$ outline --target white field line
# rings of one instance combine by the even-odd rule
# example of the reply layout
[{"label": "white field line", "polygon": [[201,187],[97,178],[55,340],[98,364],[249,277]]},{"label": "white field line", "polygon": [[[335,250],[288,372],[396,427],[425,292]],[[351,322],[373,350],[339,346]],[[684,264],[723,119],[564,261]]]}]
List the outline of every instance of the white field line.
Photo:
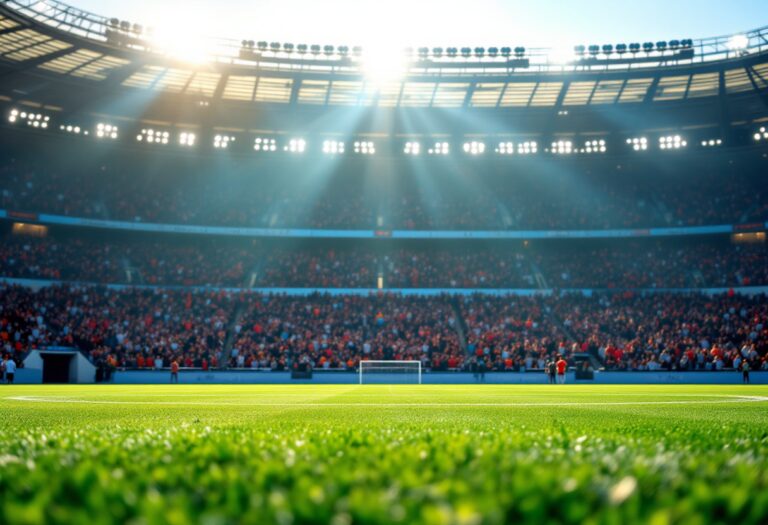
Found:
[{"label": "white field line", "polygon": [[762,402],[768,402],[768,397],[760,396],[710,395],[711,400],[646,401],[598,402],[557,402],[551,403],[529,402],[505,403],[435,403],[431,402],[417,403],[351,403],[329,402],[307,403],[303,402],[293,403],[278,402],[274,403],[245,403],[217,402],[213,403],[199,402],[153,401],[134,401],[90,400],[71,398],[56,398],[37,396],[15,396],[5,398],[11,400],[27,402],[49,403],[93,404],[102,405],[148,405],[231,406],[248,407],[252,406],[269,407],[289,407],[312,408],[335,407],[410,407],[414,408],[425,407],[542,407],[629,406],[664,405],[713,404],[724,404]]}]

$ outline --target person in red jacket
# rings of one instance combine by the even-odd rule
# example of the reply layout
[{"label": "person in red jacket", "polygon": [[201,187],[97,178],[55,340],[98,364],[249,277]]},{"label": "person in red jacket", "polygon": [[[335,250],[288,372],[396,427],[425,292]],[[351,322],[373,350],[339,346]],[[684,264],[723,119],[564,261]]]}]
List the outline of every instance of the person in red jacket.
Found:
[{"label": "person in red jacket", "polygon": [[170,378],[171,383],[178,383],[178,378],[179,366],[178,362],[175,358],[171,363],[171,380]]},{"label": "person in red jacket", "polygon": [[565,376],[567,368],[567,363],[561,356],[556,363],[557,373],[557,384],[565,384]]}]

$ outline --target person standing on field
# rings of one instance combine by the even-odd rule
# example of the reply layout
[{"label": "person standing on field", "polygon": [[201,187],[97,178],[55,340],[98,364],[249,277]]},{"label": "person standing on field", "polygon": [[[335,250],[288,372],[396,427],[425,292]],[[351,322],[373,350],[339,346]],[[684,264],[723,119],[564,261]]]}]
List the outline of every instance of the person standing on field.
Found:
[{"label": "person standing on field", "polygon": [[742,362],[740,367],[742,372],[743,378],[743,382],[744,384],[748,384],[750,383],[750,379],[749,375],[750,367],[749,363],[745,358]]},{"label": "person standing on field", "polygon": [[567,362],[561,356],[556,363],[557,375],[557,384],[565,384],[565,376],[567,368]]},{"label": "person standing on field", "polygon": [[480,383],[485,383],[485,374],[487,366],[484,358],[480,358],[482,359],[478,359],[477,370],[478,375]]},{"label": "person standing on field", "polygon": [[549,384],[556,384],[556,364],[554,359],[547,361],[546,370],[549,380]]},{"label": "person standing on field", "polygon": [[171,375],[170,382],[173,383],[177,383],[178,385],[178,378],[179,366],[178,362],[175,358],[174,361],[173,359],[170,366],[171,370]]},{"label": "person standing on field", "polygon": [[16,370],[16,364],[13,358],[9,358],[5,362],[5,375],[7,384],[13,384]]}]

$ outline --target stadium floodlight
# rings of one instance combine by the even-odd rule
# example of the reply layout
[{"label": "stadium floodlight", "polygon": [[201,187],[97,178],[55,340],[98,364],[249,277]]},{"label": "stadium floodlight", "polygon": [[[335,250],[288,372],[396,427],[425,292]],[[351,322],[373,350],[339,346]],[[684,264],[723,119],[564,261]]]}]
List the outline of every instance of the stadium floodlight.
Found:
[{"label": "stadium floodlight", "polygon": [[463,143],[463,151],[468,154],[473,155],[480,155],[484,153],[486,147],[483,142],[475,141],[471,141]]},{"label": "stadium floodlight", "polygon": [[765,127],[761,127],[753,136],[753,137],[755,141],[768,140],[768,129]]},{"label": "stadium floodlight", "polygon": [[573,143],[569,140],[560,140],[552,142],[550,151],[555,154],[561,155],[565,155],[570,154],[574,152]]},{"label": "stadium floodlight", "polygon": [[8,123],[14,124],[18,121],[25,121],[28,127],[47,129],[51,117],[38,113],[21,111],[15,108],[10,111],[8,118]]},{"label": "stadium floodlight", "polygon": [[747,49],[749,45],[749,38],[745,35],[741,34],[737,34],[730,38],[727,44],[728,49],[732,51],[742,51]]},{"label": "stadium floodlight", "polygon": [[230,142],[234,142],[236,140],[234,136],[226,135],[222,134],[218,134],[214,136],[213,144],[214,148],[219,149],[228,149]]},{"label": "stadium floodlight", "polygon": [[294,138],[289,140],[288,144],[284,147],[284,151],[287,151],[291,153],[304,153],[306,146],[306,141],[303,139],[298,139]]},{"label": "stadium floodlight", "polygon": [[179,136],[179,143],[181,146],[192,147],[194,146],[196,141],[196,137],[195,133],[189,132],[182,132]]},{"label": "stadium floodlight", "polygon": [[114,140],[118,138],[118,127],[114,125],[100,122],[96,126],[96,137],[100,139],[110,139]]},{"label": "stadium floodlight", "polygon": [[81,134],[88,135],[88,131],[83,129],[79,125],[65,124],[67,125],[62,124],[59,128],[63,132],[77,135]]},{"label": "stadium floodlight", "polygon": [[369,155],[375,154],[375,144],[371,141],[355,141],[353,145],[353,149],[356,154]]},{"label": "stadium floodlight", "polygon": [[428,154],[433,155],[448,155],[450,152],[450,146],[448,142],[435,142],[433,146],[428,149]]},{"label": "stadium floodlight", "polygon": [[168,131],[164,131],[156,130],[152,128],[143,128],[136,138],[140,142],[144,142],[149,144],[166,145],[168,144],[170,138],[170,134]]},{"label": "stadium floodlight", "polygon": [[322,151],[326,154],[343,154],[345,150],[345,146],[344,142],[340,141],[332,140],[324,140],[323,145]]},{"label": "stadium floodlight", "polygon": [[502,155],[510,155],[514,154],[515,150],[515,144],[512,142],[501,142],[496,146],[495,152]]},{"label": "stadium floodlight", "polygon": [[606,141],[603,139],[594,139],[585,141],[583,148],[581,148],[580,152],[589,154],[598,153],[606,153],[607,149],[606,145]]},{"label": "stadium floodlight", "polygon": [[648,139],[645,137],[634,137],[626,139],[626,143],[631,146],[634,151],[646,151],[648,148]]},{"label": "stadium floodlight", "polygon": [[518,143],[517,148],[517,153],[521,155],[525,155],[536,154],[538,151],[538,146],[537,142],[533,141],[526,141],[524,142]]},{"label": "stadium floodlight", "polygon": [[675,135],[671,136],[665,136],[659,137],[659,145],[660,149],[665,150],[675,150],[684,148],[687,146],[687,142],[684,138],[679,135]]},{"label": "stadium floodlight", "polygon": [[420,361],[374,361],[362,360],[359,364],[358,372],[359,380],[359,384],[422,384],[422,367]]},{"label": "stadium floodlight", "polygon": [[407,155],[412,155],[416,156],[420,155],[421,151],[421,146],[419,142],[410,141],[405,143],[404,148],[404,153]]},{"label": "stadium floodlight", "polygon": [[701,142],[701,146],[707,148],[715,147],[723,145],[722,144],[722,139],[717,139],[702,140]]},{"label": "stadium floodlight", "polygon": [[262,137],[256,137],[254,140],[254,145],[253,147],[255,151],[266,152],[273,152],[277,151],[277,144],[276,139],[272,138]]}]

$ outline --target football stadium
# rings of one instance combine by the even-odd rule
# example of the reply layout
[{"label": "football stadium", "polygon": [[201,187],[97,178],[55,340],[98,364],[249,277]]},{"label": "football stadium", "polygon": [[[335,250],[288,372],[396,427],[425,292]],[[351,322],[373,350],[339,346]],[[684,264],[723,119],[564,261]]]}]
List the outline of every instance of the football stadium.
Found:
[{"label": "football stadium", "polygon": [[560,2],[348,2],[165,2],[100,0],[0,0],[0,523],[9,524],[500,524],[767,524],[768,520],[768,31],[768,6],[753,0],[612,5],[588,0],[581,10]]}]

